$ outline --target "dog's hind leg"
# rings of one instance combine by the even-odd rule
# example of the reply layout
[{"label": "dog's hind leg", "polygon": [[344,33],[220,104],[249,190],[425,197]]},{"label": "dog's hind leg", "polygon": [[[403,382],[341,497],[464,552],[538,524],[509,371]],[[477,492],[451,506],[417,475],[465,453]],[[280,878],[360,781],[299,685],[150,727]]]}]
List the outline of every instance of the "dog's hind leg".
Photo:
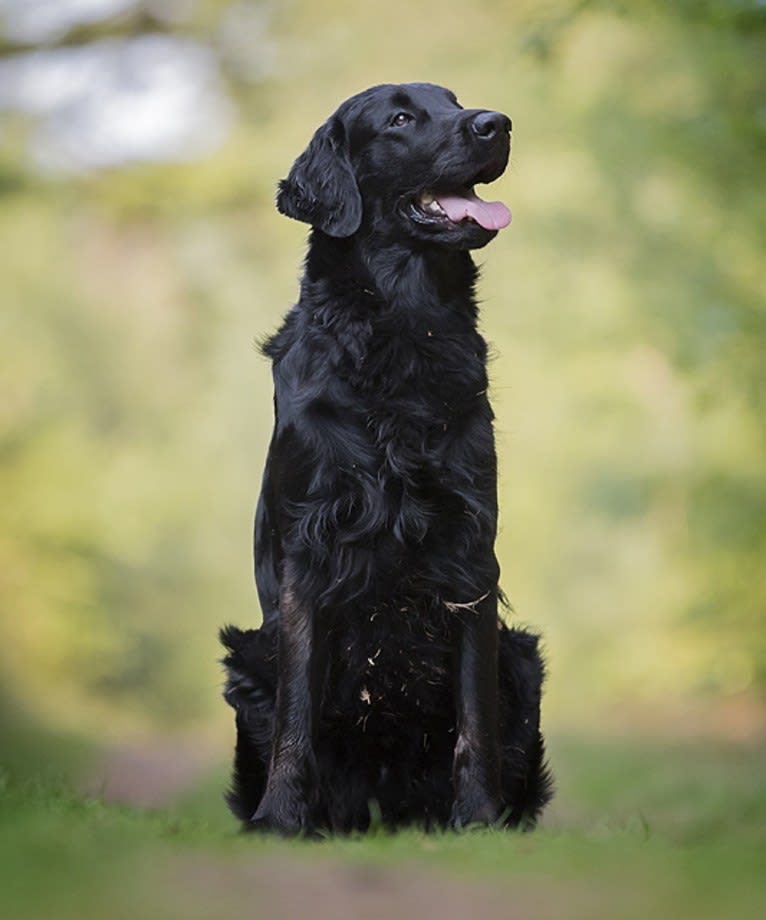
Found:
[{"label": "dog's hind leg", "polygon": [[260,803],[266,784],[268,764],[272,745],[273,721],[276,690],[276,630],[267,628],[243,631],[231,625],[221,630],[220,639],[228,653],[223,661],[227,676],[224,697],[235,711],[237,733],[232,783],[226,797],[230,808],[236,817],[247,824]]},{"label": "dog's hind leg", "polygon": [[525,631],[501,626],[498,651],[499,675],[501,774],[503,797],[506,807],[505,823],[510,826],[533,827],[540,813],[553,794],[552,776],[545,760],[545,748],[540,726],[541,691],[544,678],[544,667],[538,647],[538,637]]}]

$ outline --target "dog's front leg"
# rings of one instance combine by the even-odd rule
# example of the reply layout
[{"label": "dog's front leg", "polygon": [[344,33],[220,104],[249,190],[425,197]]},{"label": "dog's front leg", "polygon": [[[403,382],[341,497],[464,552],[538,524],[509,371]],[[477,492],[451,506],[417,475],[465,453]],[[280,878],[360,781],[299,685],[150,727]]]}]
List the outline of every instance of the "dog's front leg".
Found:
[{"label": "dog's front leg", "polygon": [[459,638],[456,649],[455,678],[455,702],[457,722],[457,737],[454,754],[453,775],[455,796],[451,820],[452,827],[460,828],[477,823],[492,824],[499,818],[502,806],[500,776],[498,709],[498,630],[495,593],[475,604],[466,605],[459,613]]},{"label": "dog's front leg", "polygon": [[274,831],[288,835],[310,832],[312,828],[312,814],[316,805],[317,775],[314,743],[318,724],[325,662],[323,638],[317,636],[316,610],[299,596],[286,564],[280,593],[278,651],[278,675],[272,752],[264,795],[251,821],[253,828]]}]

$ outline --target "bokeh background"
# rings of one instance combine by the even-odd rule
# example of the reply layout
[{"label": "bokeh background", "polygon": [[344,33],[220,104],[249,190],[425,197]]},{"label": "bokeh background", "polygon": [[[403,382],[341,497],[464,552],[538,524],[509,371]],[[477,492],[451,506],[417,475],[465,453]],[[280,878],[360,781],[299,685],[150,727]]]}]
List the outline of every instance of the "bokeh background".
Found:
[{"label": "bokeh background", "polygon": [[377,82],[433,81],[453,88],[465,105],[503,109],[515,122],[511,168],[493,188],[514,212],[514,223],[480,256],[483,329],[496,354],[491,373],[501,465],[501,566],[514,620],[543,631],[550,671],[544,713],[562,791],[548,821],[555,828],[580,819],[590,828],[616,806],[566,783],[617,756],[601,781],[626,789],[634,751],[652,751],[645,776],[674,761],[680,744],[697,751],[659,784],[670,802],[712,751],[725,759],[700,796],[732,783],[750,790],[738,813],[720,793],[728,824],[762,827],[766,726],[766,272],[766,5],[758,0],[388,1],[382,4],[326,0],[0,0],[0,700],[1,762],[16,789],[46,774],[106,798],[163,806],[182,792],[204,787],[195,805],[232,830],[219,799],[234,734],[222,700],[216,631],[221,623],[256,624],[260,616],[251,577],[250,526],[271,422],[270,373],[253,344],[274,329],[296,295],[306,228],[275,213],[273,190],[316,127],[344,97]]}]

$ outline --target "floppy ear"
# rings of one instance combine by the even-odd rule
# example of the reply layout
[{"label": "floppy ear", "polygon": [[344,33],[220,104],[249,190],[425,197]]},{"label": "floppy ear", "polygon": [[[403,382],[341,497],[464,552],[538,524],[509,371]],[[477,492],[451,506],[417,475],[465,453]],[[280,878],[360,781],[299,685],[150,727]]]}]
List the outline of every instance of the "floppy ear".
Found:
[{"label": "floppy ear", "polygon": [[362,215],[362,200],[350,161],[345,129],[339,116],[334,115],[317,130],[307,148],[296,160],[287,178],[279,182],[276,206],[280,212],[292,218],[308,223],[334,237],[350,237],[359,227]]}]

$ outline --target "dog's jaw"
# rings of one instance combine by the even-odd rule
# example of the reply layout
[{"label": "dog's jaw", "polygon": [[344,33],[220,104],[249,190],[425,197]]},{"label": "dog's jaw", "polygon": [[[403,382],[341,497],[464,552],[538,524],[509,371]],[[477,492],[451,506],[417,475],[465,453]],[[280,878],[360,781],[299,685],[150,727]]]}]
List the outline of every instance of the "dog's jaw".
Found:
[{"label": "dog's jaw", "polygon": [[480,198],[472,188],[458,192],[422,191],[415,201],[416,207],[429,219],[434,219],[444,222],[459,223],[465,220],[472,221],[485,229],[497,231],[509,225],[512,219],[511,211],[501,201],[487,202]]}]

